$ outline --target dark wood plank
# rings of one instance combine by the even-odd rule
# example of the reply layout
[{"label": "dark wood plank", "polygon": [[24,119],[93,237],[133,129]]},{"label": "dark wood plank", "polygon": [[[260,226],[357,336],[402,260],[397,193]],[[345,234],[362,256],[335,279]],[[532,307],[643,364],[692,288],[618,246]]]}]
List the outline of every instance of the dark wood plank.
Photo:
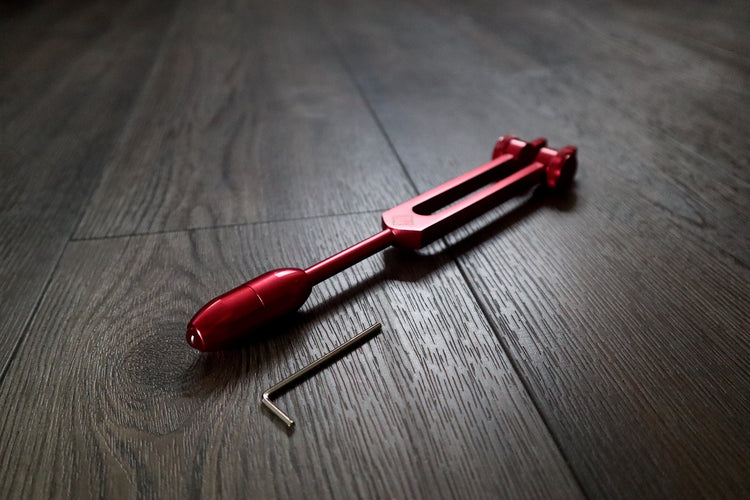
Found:
[{"label": "dark wood plank", "polygon": [[77,237],[104,236],[200,227],[384,209],[414,194],[359,94],[317,27],[308,22],[305,2],[278,4],[232,2],[220,9],[201,1],[185,2],[173,33],[165,44],[164,53],[138,107],[133,128],[109,166],[78,231]]},{"label": "dark wood plank", "polygon": [[118,24],[118,18],[132,16],[132,8],[121,2],[88,0],[72,2],[19,2],[15,9],[4,15],[0,13],[0,109],[0,123],[6,125],[18,114],[57,84],[61,78],[77,60]]},{"label": "dark wood plank", "polygon": [[[235,498],[405,497],[414,498],[580,497],[577,486],[456,267],[440,249],[420,256],[391,250],[366,261],[320,285],[300,314],[274,332],[278,335],[238,351],[201,355],[184,343],[185,322],[203,301],[252,275],[277,266],[307,265],[365,236],[378,227],[378,213],[362,215],[70,243],[27,337],[0,390],[0,448],[0,494],[3,498],[125,496],[185,498],[197,496]],[[260,392],[375,321],[384,322],[384,333],[278,400],[299,422],[290,435],[259,404]]]},{"label": "dark wood plank", "polygon": [[749,144],[737,130],[748,130],[747,69],[728,60],[709,60],[700,52],[607,14],[607,8],[588,11],[576,3],[497,7],[494,2],[407,4],[383,1],[369,8],[351,2],[326,11],[322,17],[412,178],[422,191],[485,160],[495,134],[548,135],[556,146],[569,142],[581,146],[581,167],[573,195],[549,202],[534,196],[512,209],[499,209],[448,239],[461,267],[586,492],[593,497],[740,497],[750,491],[750,434],[743,418],[750,409],[750,343],[746,334],[750,320],[750,247],[744,221],[748,213],[748,172],[743,163]]},{"label": "dark wood plank", "polygon": [[[593,173],[582,171],[581,176],[592,175],[610,192],[626,183],[694,237],[713,241],[725,257],[750,265],[744,233],[735,230],[750,197],[750,175],[743,162],[750,154],[750,144],[734,131],[750,129],[750,112],[742,113],[750,99],[744,85],[750,74],[716,61],[706,61],[673,44],[658,45],[662,50],[644,54],[639,51],[642,40],[657,45],[658,41],[641,32],[621,34],[626,28],[609,21],[610,31],[598,29],[605,21],[585,21],[585,9],[571,11],[564,19],[578,19],[579,28],[592,27],[563,37],[567,24],[552,24],[544,30],[526,30],[537,14],[535,8],[494,9],[484,3],[464,12],[455,7],[427,8],[388,5],[368,10],[357,5],[338,9],[340,22],[330,32],[345,50],[362,86],[402,157],[409,159],[409,173],[422,191],[462,172],[466,167],[486,161],[494,136],[511,132],[521,136],[546,135],[554,143],[575,142],[597,166]],[[540,11],[552,20],[563,15],[551,6]],[[628,168],[627,158],[637,159],[640,168]],[[566,2],[564,13],[575,6]],[[629,195],[623,195],[622,201],[629,204]]]},{"label": "dark wood plank", "polygon": [[627,495],[743,497],[750,487],[748,476],[750,435],[744,417],[750,408],[750,344],[747,333],[750,274],[740,267],[720,263],[711,248],[675,233],[673,224],[638,221],[633,225],[606,219],[599,210],[577,210],[565,215],[549,210],[545,215],[474,252],[469,251],[459,260],[469,276],[481,276],[473,284],[501,337],[522,371],[574,469],[593,496],[618,492]]},{"label": "dark wood plank", "polygon": [[[112,18],[101,18],[101,35],[93,38],[90,44],[72,42],[68,48],[75,46],[76,57],[69,54],[68,64],[41,72],[47,81],[27,81],[29,74],[46,67],[46,51],[56,44],[43,43],[29,54],[29,62],[21,65],[0,84],[3,91],[23,87],[26,82],[38,93],[10,92],[22,102],[4,99],[0,107],[0,172],[4,181],[0,184],[0,216],[4,235],[0,243],[0,274],[3,284],[0,294],[0,316],[4,319],[0,331],[0,373],[2,373],[38,298],[72,232],[106,158],[117,140],[154,58],[154,47],[158,45],[171,14],[170,3],[133,2],[121,9],[113,9]],[[65,37],[62,33],[55,32],[53,42]]]},{"label": "dark wood plank", "polygon": [[750,65],[750,10],[744,0],[730,0],[722,2],[703,2],[699,0],[688,0],[680,2],[653,4],[646,2],[611,2],[612,14],[620,19],[624,18],[658,36],[664,36],[704,53],[710,58],[722,58],[736,64]]},{"label": "dark wood plank", "polygon": [[[585,90],[593,101],[579,111],[579,115],[591,115],[596,106],[604,105],[634,120],[658,142],[674,141],[694,159],[685,168],[693,175],[707,172],[704,163],[712,163],[711,176],[732,188],[738,186],[748,190],[750,175],[744,166],[750,151],[750,145],[738,131],[750,129],[750,89],[746,83],[750,78],[750,64],[746,61],[729,60],[705,55],[666,36],[648,25],[657,16],[635,15],[639,11],[600,1],[594,9],[589,3],[572,1],[544,6],[545,30],[527,30],[527,26],[539,17],[531,8],[510,9],[512,23],[508,23],[508,9],[493,9],[489,3],[478,0],[456,4],[449,2],[443,8],[443,15],[462,15],[470,19],[471,28],[493,33],[496,25],[503,22],[504,30],[495,41],[519,51],[527,58],[547,68],[555,79],[553,92],[532,89],[523,96],[524,100],[535,94],[545,96],[545,105],[557,109],[583,104],[567,96]],[[663,18],[685,7],[682,3],[661,5]],[[619,116],[605,116],[599,119],[617,127]],[[730,21],[726,15],[712,21],[728,25]],[[689,27],[692,23],[688,10],[681,13]],[[720,9],[708,7],[706,15],[712,11]]]}]

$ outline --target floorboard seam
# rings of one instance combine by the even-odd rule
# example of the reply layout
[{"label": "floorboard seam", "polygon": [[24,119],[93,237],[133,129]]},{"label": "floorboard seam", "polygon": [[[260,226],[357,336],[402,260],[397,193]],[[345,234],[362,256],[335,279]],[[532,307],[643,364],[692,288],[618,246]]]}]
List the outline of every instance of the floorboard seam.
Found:
[{"label": "floorboard seam", "polygon": [[488,323],[491,330],[505,352],[507,358],[512,368],[522,385],[524,390],[528,395],[536,411],[568,468],[570,473],[583,497],[590,498],[585,489],[581,480],[575,471],[566,453],[564,448],[558,439],[550,424],[548,419],[543,412],[539,401],[531,387],[529,381],[524,377],[516,360],[510,353],[512,352],[507,342],[495,327],[490,319],[490,313],[481,301],[478,293],[476,289],[469,279],[467,274],[458,257],[454,255],[449,247],[448,252],[455,263],[463,279],[466,283],[474,299]]},{"label": "floorboard seam", "polygon": [[61,261],[70,240],[64,242],[64,244],[58,255],[57,259],[44,284],[39,295],[36,300],[32,309],[23,326],[21,335],[18,338],[5,364],[0,372],[0,387],[4,382],[4,380],[25,339],[28,337],[28,333],[38,310],[42,302],[46,295],[48,289],[52,282],[53,278],[59,267]]},{"label": "floorboard seam", "polygon": [[[21,334],[16,341],[9,357],[0,371],[0,386],[2,386],[11,366],[29,333],[30,328],[51,284],[69,244],[78,230],[97,186],[92,186],[84,202],[79,210],[78,216],[68,238],[64,243],[50,272],[35,302],[29,315],[23,325]],[[139,99],[152,76],[163,51],[164,43],[175,24],[177,10],[181,2],[176,0],[172,13],[172,17],[169,21],[169,25],[162,36],[150,67],[138,91],[138,97],[135,102]],[[135,109],[135,104],[130,111],[130,115],[120,130],[118,142],[122,139],[122,135],[129,125]],[[103,175],[104,169],[99,176]]]},{"label": "floorboard seam", "polygon": [[[150,67],[144,77],[128,116],[119,132],[115,145],[110,152],[110,154],[118,150],[123,140],[126,133],[132,124],[134,114],[148,84],[153,78],[158,64],[162,57],[164,52],[165,42],[175,29],[177,18],[177,13],[182,3],[182,0],[176,0],[169,20],[162,36],[159,40],[158,47],[154,52],[154,56]],[[101,182],[102,178],[111,165],[111,161],[107,161],[98,176],[97,182],[88,193],[70,237],[68,241],[77,241],[74,237],[78,232],[83,221],[88,208]]]},{"label": "floorboard seam", "polygon": [[250,227],[258,225],[292,222],[323,219],[328,218],[353,216],[371,214],[378,214],[383,212],[387,209],[373,209],[369,210],[331,214],[325,214],[278,219],[235,223],[177,229],[141,232],[122,234],[72,238],[69,240],[72,242],[79,242],[108,240],[134,237],[194,232],[242,227]]},{"label": "floorboard seam", "polygon": [[419,194],[418,188],[414,180],[407,169],[402,159],[380,119],[359,83],[346,59],[339,49],[338,45],[328,32],[324,29],[321,29],[327,39],[329,44],[334,52],[367,109],[398,163],[407,180],[412,187],[415,195]]}]

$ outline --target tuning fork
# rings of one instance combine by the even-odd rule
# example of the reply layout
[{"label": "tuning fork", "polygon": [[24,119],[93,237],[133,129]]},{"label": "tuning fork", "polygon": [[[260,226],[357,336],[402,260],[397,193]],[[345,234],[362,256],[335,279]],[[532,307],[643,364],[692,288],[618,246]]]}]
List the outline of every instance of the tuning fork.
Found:
[{"label": "tuning fork", "polygon": [[269,271],[213,299],[200,309],[188,323],[186,338],[189,345],[201,351],[211,351],[226,348],[247,337],[268,323],[298,309],[307,300],[314,286],[358,262],[392,245],[416,250],[432,242],[497,205],[540,184],[555,190],[564,190],[569,186],[577,168],[577,149],[570,145],[557,150],[548,148],[543,137],[527,143],[511,135],[499,138],[494,148],[491,161],[387,211],[382,214],[382,231],[306,269],[286,268]]}]

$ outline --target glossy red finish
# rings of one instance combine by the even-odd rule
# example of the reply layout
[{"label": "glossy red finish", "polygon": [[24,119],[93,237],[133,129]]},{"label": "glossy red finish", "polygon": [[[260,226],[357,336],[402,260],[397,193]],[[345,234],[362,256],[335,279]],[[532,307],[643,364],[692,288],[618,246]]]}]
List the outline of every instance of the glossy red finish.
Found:
[{"label": "glossy red finish", "polygon": [[386,248],[392,244],[394,240],[394,234],[389,230],[384,230],[360,242],[306,269],[305,272],[310,277],[314,284],[319,283],[358,262]]},{"label": "glossy red finish", "polygon": [[546,140],[541,138],[531,142],[522,141],[513,136],[500,137],[494,148],[491,161],[382,214],[382,231],[306,269],[282,269],[268,272],[214,299],[197,312],[188,325],[186,339],[191,346],[202,351],[217,350],[228,346],[270,321],[298,309],[306,300],[314,285],[393,244],[413,249],[421,248],[509,198],[540,184],[556,190],[568,188],[577,168],[576,148],[571,146],[556,150],[546,147]]},{"label": "glossy red finish", "polygon": [[535,160],[546,165],[546,182],[549,187],[558,190],[564,190],[568,188],[572,182],[574,176],[577,169],[577,148],[570,146],[566,146],[558,151],[544,147],[541,148]]},{"label": "glossy red finish", "polygon": [[311,293],[313,283],[305,272],[300,269],[286,268],[268,272],[215,298],[198,311],[188,324],[186,339],[191,346],[201,351],[212,351],[227,347],[253,330],[271,321],[296,310],[304,303]]}]

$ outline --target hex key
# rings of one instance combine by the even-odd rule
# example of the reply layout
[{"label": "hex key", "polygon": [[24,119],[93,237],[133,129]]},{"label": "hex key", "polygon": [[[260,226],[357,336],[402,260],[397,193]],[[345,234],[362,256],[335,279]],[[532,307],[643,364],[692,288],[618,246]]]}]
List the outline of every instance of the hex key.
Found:
[{"label": "hex key", "polygon": [[379,331],[382,327],[381,323],[376,323],[346,342],[300,370],[278,383],[262,394],[261,402],[290,428],[294,426],[294,421],[271,401],[271,397],[276,393],[281,391],[290,385],[298,381],[307,375],[343,353],[349,350],[368,337]]}]

